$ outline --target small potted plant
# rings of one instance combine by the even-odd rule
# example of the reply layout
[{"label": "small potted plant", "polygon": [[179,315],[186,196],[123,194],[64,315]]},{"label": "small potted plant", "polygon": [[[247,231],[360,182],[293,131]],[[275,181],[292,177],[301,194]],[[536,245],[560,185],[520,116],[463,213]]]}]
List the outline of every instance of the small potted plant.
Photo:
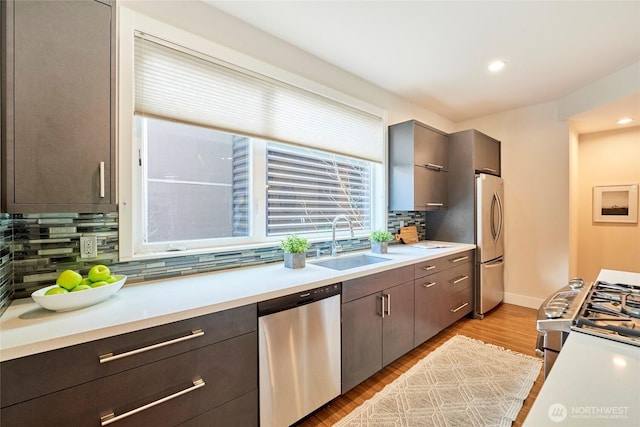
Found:
[{"label": "small potted plant", "polygon": [[310,245],[309,241],[305,238],[298,236],[294,234],[281,241],[280,246],[284,251],[284,263],[285,267],[294,269],[303,268],[305,267],[306,255],[306,251],[309,249]]},{"label": "small potted plant", "polygon": [[377,230],[371,232],[369,239],[371,242],[371,252],[379,254],[383,254],[388,252],[388,242],[393,240],[393,235],[389,231],[383,230]]}]

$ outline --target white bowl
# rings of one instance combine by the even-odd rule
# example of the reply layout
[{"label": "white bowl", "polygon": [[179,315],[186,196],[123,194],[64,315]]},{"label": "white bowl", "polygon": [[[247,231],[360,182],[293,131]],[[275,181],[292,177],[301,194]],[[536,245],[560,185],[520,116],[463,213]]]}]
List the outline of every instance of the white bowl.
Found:
[{"label": "white bowl", "polygon": [[118,279],[116,282],[106,285],[81,291],[50,295],[44,295],[48,290],[59,285],[53,285],[34,291],[31,296],[35,302],[45,309],[56,311],[69,311],[93,305],[105,300],[119,290],[126,282],[127,276],[123,275],[113,275]]}]

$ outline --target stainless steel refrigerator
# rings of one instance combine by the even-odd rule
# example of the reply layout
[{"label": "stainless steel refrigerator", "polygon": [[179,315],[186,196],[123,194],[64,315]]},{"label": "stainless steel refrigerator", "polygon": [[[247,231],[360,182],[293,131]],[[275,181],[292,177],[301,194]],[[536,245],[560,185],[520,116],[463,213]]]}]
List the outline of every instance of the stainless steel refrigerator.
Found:
[{"label": "stainless steel refrigerator", "polygon": [[486,174],[480,174],[475,177],[476,201],[476,254],[476,302],[475,313],[477,317],[481,317],[487,312],[503,301],[504,293],[504,206],[503,202],[504,187],[503,178]]},{"label": "stainless steel refrigerator", "polygon": [[504,183],[501,177],[471,171],[470,174],[450,175],[450,203],[448,211],[426,212],[426,239],[476,244],[475,295],[474,317],[483,318],[486,313],[503,301],[504,295]]}]

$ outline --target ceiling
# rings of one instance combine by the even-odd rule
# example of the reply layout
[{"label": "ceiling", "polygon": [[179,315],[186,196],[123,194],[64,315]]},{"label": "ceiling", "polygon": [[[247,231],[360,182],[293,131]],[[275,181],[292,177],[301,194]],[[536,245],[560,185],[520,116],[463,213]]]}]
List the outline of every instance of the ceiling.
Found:
[{"label": "ceiling", "polygon": [[[226,1],[204,0],[218,9],[380,87],[456,122],[488,114],[559,99],[587,85],[640,60],[640,1],[393,1],[302,1]],[[640,122],[640,75],[638,93],[581,115],[579,123],[581,133],[614,128],[611,120],[633,115],[635,126]],[[487,65],[496,58],[506,61],[506,67],[499,73],[489,73]]]}]

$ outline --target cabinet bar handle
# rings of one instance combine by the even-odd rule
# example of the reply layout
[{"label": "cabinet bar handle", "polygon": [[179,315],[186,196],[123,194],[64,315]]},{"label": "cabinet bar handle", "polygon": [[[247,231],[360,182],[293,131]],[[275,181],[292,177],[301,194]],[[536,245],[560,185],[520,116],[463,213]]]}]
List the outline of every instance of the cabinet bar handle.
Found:
[{"label": "cabinet bar handle", "polygon": [[444,206],[444,203],[429,202],[425,204],[428,206],[440,206],[438,207]]},{"label": "cabinet bar handle", "polygon": [[103,161],[99,163],[100,179],[100,198],[104,198],[105,196],[105,162]]},{"label": "cabinet bar handle", "polygon": [[133,350],[123,353],[114,355],[113,353],[107,353],[99,356],[99,360],[101,364],[109,362],[141,353],[155,349],[178,343],[184,341],[196,338],[204,335],[204,331],[200,329],[191,330],[191,334],[171,340],[159,343],[145,347]]},{"label": "cabinet bar handle", "polygon": [[482,169],[490,172],[496,173],[497,171],[496,169],[488,168],[489,167],[485,167]]},{"label": "cabinet bar handle", "polygon": [[380,298],[381,302],[381,317],[384,318],[385,316],[385,297],[386,296],[382,295],[377,296]]},{"label": "cabinet bar handle", "polygon": [[432,287],[436,285],[436,282],[428,282],[430,283],[426,283],[422,285],[423,287],[428,288]]},{"label": "cabinet bar handle", "polygon": [[140,412],[188,393],[205,386],[205,382],[201,379],[197,379],[192,382],[192,386],[185,389],[142,406],[117,416],[113,412],[101,417],[101,426],[105,426]]},{"label": "cabinet bar handle", "polygon": [[456,263],[461,261],[466,260],[470,257],[466,256],[462,256],[464,257],[461,257],[451,260],[451,262]]},{"label": "cabinet bar handle", "polygon": [[468,306],[468,302],[466,302],[464,303],[458,307],[454,309],[450,309],[451,312],[454,313],[462,309],[467,306]]},{"label": "cabinet bar handle", "polygon": [[390,294],[386,294],[387,304],[387,310],[386,314],[388,315],[392,314],[390,312]]},{"label": "cabinet bar handle", "polygon": [[422,270],[427,271],[437,268],[436,267],[435,265],[427,265],[429,266],[421,267]]},{"label": "cabinet bar handle", "polygon": [[460,277],[459,278],[452,281],[452,284],[456,284],[465,280],[468,279],[469,276],[465,275]]},{"label": "cabinet bar handle", "polygon": [[444,166],[437,164],[432,163],[428,163],[424,166],[427,168],[432,169],[441,170],[445,167]]}]

